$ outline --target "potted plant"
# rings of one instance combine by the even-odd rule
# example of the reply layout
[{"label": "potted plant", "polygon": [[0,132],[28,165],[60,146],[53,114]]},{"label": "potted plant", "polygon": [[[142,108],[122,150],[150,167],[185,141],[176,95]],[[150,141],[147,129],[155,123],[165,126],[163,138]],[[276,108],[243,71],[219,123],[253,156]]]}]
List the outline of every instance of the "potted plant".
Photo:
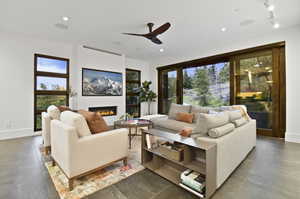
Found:
[{"label": "potted plant", "polygon": [[151,103],[154,102],[157,97],[156,93],[155,93],[150,89],[150,85],[153,83],[150,81],[145,81],[141,84],[143,85],[137,89],[136,92],[139,92],[140,98],[140,102],[147,102],[148,106],[148,115],[152,114],[151,113]]}]

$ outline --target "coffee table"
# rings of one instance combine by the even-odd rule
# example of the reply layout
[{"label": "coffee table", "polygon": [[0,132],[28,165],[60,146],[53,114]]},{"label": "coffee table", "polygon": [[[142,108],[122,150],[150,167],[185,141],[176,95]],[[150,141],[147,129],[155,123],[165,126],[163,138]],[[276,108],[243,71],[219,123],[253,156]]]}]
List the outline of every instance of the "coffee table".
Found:
[{"label": "coffee table", "polygon": [[[129,149],[131,149],[131,145],[132,137],[137,136],[142,136],[138,134],[138,128],[143,127],[148,127],[149,130],[150,126],[151,128],[153,124],[150,120],[144,119],[132,119],[130,120],[119,120],[114,122],[114,128],[128,128],[129,132]],[[133,135],[132,130],[134,128],[135,128],[135,132]]]}]

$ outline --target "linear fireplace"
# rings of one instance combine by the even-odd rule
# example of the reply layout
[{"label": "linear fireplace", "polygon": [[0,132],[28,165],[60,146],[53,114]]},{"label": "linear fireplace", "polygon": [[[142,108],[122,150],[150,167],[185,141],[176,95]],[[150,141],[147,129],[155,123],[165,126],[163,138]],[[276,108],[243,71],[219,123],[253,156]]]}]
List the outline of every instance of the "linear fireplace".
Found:
[{"label": "linear fireplace", "polygon": [[102,116],[112,116],[117,115],[117,106],[106,106],[104,107],[89,107],[89,111],[98,113],[99,114]]}]

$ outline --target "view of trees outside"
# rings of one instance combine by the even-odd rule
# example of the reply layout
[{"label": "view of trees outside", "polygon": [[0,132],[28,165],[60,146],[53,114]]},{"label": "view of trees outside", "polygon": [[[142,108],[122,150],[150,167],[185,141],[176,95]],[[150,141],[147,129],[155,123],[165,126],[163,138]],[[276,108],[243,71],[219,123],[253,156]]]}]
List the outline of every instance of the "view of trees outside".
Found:
[{"label": "view of trees outside", "polygon": [[62,91],[66,91],[67,84],[66,79],[66,78],[47,77],[42,76],[38,76],[37,79],[37,90],[47,90]]},{"label": "view of trees outside", "polygon": [[216,64],[203,66],[183,69],[183,103],[185,104],[207,106],[211,106],[213,107],[225,105],[229,105],[230,101],[230,91],[229,82],[230,84],[229,62],[224,62]]},{"label": "view of trees outside", "polygon": [[[36,94],[36,111],[39,113],[36,113],[36,129],[41,129],[41,118],[40,111],[46,111],[50,105],[54,105],[58,106],[67,104],[67,94],[66,96],[67,88],[67,78],[55,77],[51,77],[38,75],[36,78],[36,91],[48,91],[52,92],[59,91],[66,91],[65,94],[59,95],[54,94],[50,93],[46,95],[42,94]],[[43,57],[37,57],[37,72],[46,72],[55,74],[56,73],[67,74],[67,61],[47,58]]]},{"label": "view of trees outside", "polygon": [[257,120],[257,124],[258,128],[264,128],[268,129],[272,128],[272,105],[273,107],[272,98],[272,87],[273,83],[272,78],[272,53],[271,51],[259,56],[255,56],[243,59],[241,59],[239,65],[240,65],[239,72],[239,82],[236,82],[239,84],[240,90],[237,94],[237,103],[247,105],[249,115],[253,118]]}]

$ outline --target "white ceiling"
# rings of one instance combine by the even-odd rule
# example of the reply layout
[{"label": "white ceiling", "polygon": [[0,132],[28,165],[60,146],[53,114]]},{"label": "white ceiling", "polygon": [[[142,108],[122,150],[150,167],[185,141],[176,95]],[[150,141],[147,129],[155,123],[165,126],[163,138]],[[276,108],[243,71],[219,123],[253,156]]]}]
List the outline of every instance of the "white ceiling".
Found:
[{"label": "white ceiling", "polygon": [[[226,40],[249,38],[256,35],[268,33],[274,30],[268,20],[268,13],[263,4],[263,0],[151,0],[35,0],[0,0],[0,30],[24,33],[33,36],[86,45],[122,53],[130,57],[151,61],[164,57],[173,57],[187,55],[191,52],[200,50]],[[275,11],[276,16],[281,25],[280,29],[300,24],[300,0],[269,0],[276,6]],[[121,32],[145,33],[149,30],[145,27],[147,22],[155,22],[155,28],[169,21],[172,25],[170,29],[159,38],[165,43],[159,46],[143,38],[122,35]],[[71,20],[66,24],[70,27],[64,31],[53,26],[57,23],[63,23],[62,16],[68,16]],[[255,20],[252,24],[245,26],[239,24],[246,20]],[[221,32],[221,27],[227,27],[227,32]],[[164,53],[159,52],[160,47],[165,49]]]}]

